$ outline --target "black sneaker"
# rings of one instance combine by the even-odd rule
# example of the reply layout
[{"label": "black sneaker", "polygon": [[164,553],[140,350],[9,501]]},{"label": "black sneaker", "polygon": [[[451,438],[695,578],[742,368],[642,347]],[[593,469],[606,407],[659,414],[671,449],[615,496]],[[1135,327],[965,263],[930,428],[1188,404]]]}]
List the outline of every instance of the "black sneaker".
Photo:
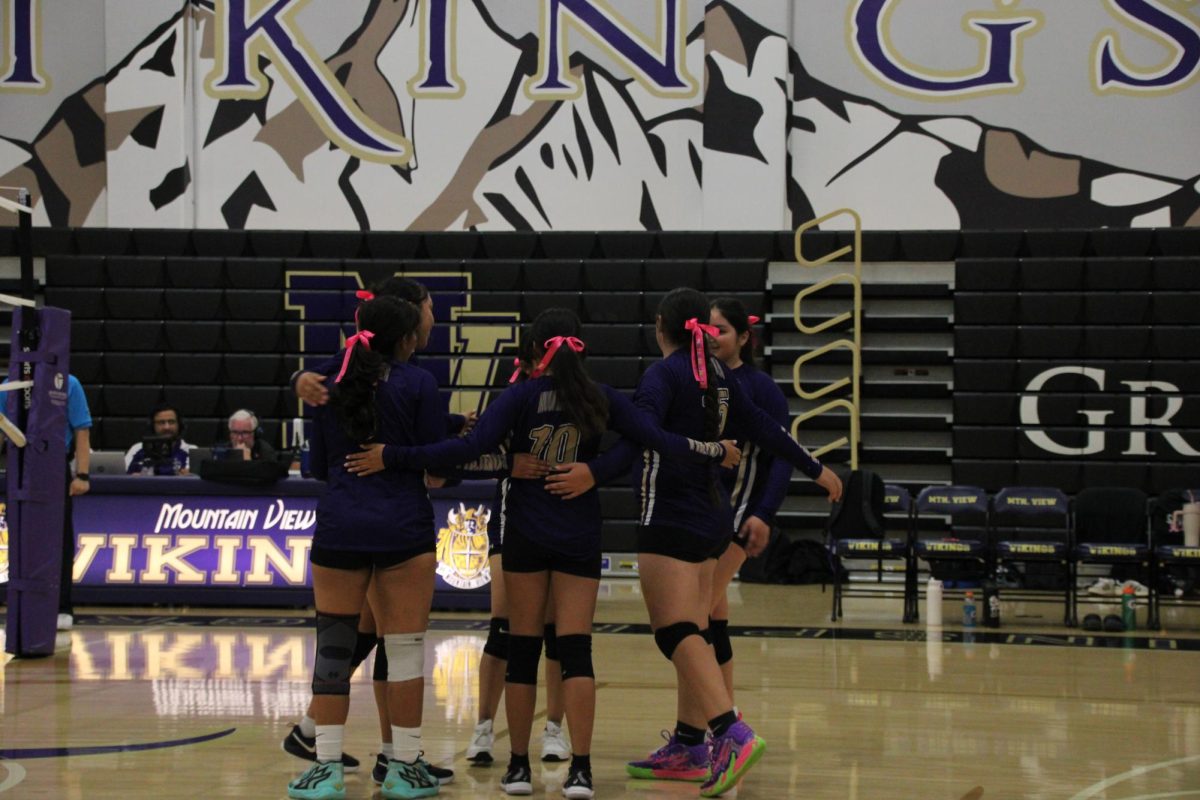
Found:
[{"label": "black sneaker", "polygon": [[594,793],[590,771],[586,769],[577,769],[572,766],[562,788],[562,795],[573,800],[589,800],[594,797]]},{"label": "black sneaker", "polygon": [[[304,735],[298,725],[294,725],[290,733],[283,741],[281,745],[284,752],[307,761],[316,761],[316,748],[315,737],[308,737]],[[342,757],[343,773],[354,773],[358,771],[360,763],[357,759],[350,755],[343,753]]]},{"label": "black sneaker", "polygon": [[434,765],[424,759],[423,750],[419,755],[418,760],[424,767],[427,773],[438,781],[439,785],[445,785],[453,782],[454,778],[454,774],[453,770]]},{"label": "black sneaker", "polygon": [[385,781],[388,769],[388,758],[381,753],[377,754],[375,764],[372,771],[372,780],[377,784],[381,784]]},{"label": "black sneaker", "polygon": [[[422,764],[429,775],[437,780],[440,785],[448,784],[454,781],[454,772],[449,769],[439,767],[431,764],[424,759],[422,751],[418,758],[418,762]],[[372,778],[376,784],[383,784],[386,778],[388,767],[388,758],[382,754],[377,754],[376,761],[372,773]]]},{"label": "black sneaker", "polygon": [[500,783],[501,788],[509,795],[532,795],[532,782],[530,768],[523,766],[510,765]]}]

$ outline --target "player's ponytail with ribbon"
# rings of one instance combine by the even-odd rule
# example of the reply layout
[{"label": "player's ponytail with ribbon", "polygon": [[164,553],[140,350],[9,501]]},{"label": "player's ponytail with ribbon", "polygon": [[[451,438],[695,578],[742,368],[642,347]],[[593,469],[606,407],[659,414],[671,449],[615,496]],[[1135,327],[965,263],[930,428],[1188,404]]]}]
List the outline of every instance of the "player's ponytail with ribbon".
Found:
[{"label": "player's ponytail with ribbon", "polygon": [[[694,289],[682,287],[670,291],[660,303],[658,310],[659,323],[663,338],[675,346],[688,349],[694,376],[704,393],[705,428],[703,438],[707,441],[718,441],[721,429],[721,418],[718,388],[713,371],[714,363],[709,354],[712,325],[708,325],[710,312],[708,299],[704,294]],[[710,496],[715,507],[720,504],[720,494],[717,488],[715,473],[710,480]]]},{"label": "player's ponytail with ribbon", "polygon": [[575,425],[583,439],[599,435],[607,429],[608,409],[607,398],[586,372],[583,362],[586,346],[580,338],[581,324],[576,314],[568,309],[550,308],[540,313],[532,324],[529,334],[533,349],[534,365],[530,377],[535,378],[548,372],[551,377],[560,408],[569,421]]},{"label": "player's ponytail with ribbon", "polygon": [[363,443],[371,441],[377,433],[378,421],[375,403],[375,390],[399,344],[406,336],[416,335],[421,313],[414,304],[392,297],[378,297],[362,303],[357,312],[358,332],[348,339],[341,369],[330,389],[330,405],[343,432],[354,442]]}]

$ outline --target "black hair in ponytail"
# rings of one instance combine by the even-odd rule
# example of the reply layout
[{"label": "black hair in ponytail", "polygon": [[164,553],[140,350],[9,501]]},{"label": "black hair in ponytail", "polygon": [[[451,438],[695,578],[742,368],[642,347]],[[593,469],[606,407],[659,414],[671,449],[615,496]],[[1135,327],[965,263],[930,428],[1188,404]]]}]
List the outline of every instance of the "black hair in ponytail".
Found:
[{"label": "black hair in ponytail", "polygon": [[339,425],[348,438],[357,443],[365,443],[373,440],[378,431],[378,419],[375,401],[375,390],[400,342],[407,337],[416,334],[420,320],[420,311],[412,303],[390,296],[383,296],[367,302],[359,307],[358,320],[358,331],[369,331],[374,335],[368,344],[360,342],[353,346],[345,373],[340,382],[330,385],[330,404]]},{"label": "black hair in ponytail", "polygon": [[[673,345],[684,348],[692,348],[693,333],[685,328],[687,321],[694,318],[701,323],[708,324],[710,313],[709,301],[703,293],[691,288],[681,287],[670,291],[659,304],[658,313],[664,338]],[[705,425],[704,438],[708,441],[717,441],[720,431],[720,414],[718,388],[711,376],[713,359],[706,355],[709,360],[710,379],[705,390]],[[706,345],[712,346],[706,334]]]},{"label": "black hair in ponytail", "polygon": [[749,315],[742,301],[734,297],[728,296],[716,297],[711,302],[711,308],[718,310],[738,335],[749,333],[749,337],[740,350],[740,360],[754,369],[758,366],[755,361],[755,336],[749,319]]},{"label": "black hair in ponytail", "polygon": [[[583,439],[599,435],[606,430],[609,409],[607,397],[591,379],[583,364],[584,353],[577,353],[565,344],[559,347],[548,367],[560,408],[568,420],[575,425]],[[532,360],[535,365],[544,356],[546,340],[556,336],[579,337],[582,325],[574,312],[563,308],[550,308],[541,312],[533,322],[529,334]]]},{"label": "black hair in ponytail", "polygon": [[373,289],[373,293],[378,297],[392,296],[411,303],[419,307],[431,295],[426,286],[414,280],[400,276],[392,276],[377,284]]},{"label": "black hair in ponytail", "polygon": [[[658,309],[663,337],[670,343],[682,348],[691,348],[693,344],[693,332],[684,327],[689,320],[695,318],[698,322],[708,324],[710,316],[710,306],[707,296],[693,288],[681,287],[670,291],[660,303]],[[720,432],[720,405],[718,389],[714,374],[715,362],[709,354],[711,339],[705,334],[705,356],[710,377],[704,390],[705,427],[704,440],[717,442]],[[709,475],[709,496],[714,508],[721,505],[721,494],[718,488],[716,474],[713,470]]]}]

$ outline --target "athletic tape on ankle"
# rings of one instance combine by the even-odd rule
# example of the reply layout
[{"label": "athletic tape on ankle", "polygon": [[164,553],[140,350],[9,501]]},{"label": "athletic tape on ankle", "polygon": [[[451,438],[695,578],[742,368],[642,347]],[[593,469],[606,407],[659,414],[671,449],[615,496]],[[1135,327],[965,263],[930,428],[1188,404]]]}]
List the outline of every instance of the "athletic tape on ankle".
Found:
[{"label": "athletic tape on ankle", "polygon": [[387,680],[391,682],[402,682],[422,677],[424,673],[424,633],[404,633],[400,634],[385,634],[383,638],[388,661]]}]

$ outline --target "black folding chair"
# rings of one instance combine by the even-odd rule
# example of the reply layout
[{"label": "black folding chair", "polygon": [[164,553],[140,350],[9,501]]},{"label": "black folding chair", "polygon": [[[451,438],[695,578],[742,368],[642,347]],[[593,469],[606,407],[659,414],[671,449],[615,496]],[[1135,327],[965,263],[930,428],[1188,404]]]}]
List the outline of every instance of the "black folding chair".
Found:
[{"label": "black folding chair", "polygon": [[1154,590],[1151,598],[1149,628],[1160,629],[1160,609],[1164,599],[1170,606],[1189,606],[1200,605],[1200,596],[1195,595],[1200,575],[1200,547],[1189,547],[1184,544],[1184,533],[1175,516],[1187,504],[1200,502],[1200,489],[1171,489],[1150,501],[1149,512],[1153,566],[1151,582]]},{"label": "black folding chair", "polygon": [[929,563],[930,572],[934,577],[944,581],[949,592],[959,587],[958,583],[979,584],[987,574],[987,531],[988,495],[981,487],[967,485],[928,486],[920,491],[914,503],[913,524],[914,580],[918,558]]},{"label": "black folding chair", "polygon": [[[1023,589],[1006,590],[1005,595],[1015,599],[1036,602],[1047,602],[1046,592],[1061,593],[1064,625],[1070,625],[1073,587],[1070,552],[1070,502],[1063,492],[1055,488],[1033,487],[1004,487],[994,495],[991,502],[989,547],[990,563],[989,573],[995,580],[999,564],[1010,563],[1024,565],[1028,568]],[[1055,569],[1052,585],[1042,588],[1033,586],[1032,565],[1053,565]]]},{"label": "black folding chair", "polygon": [[[1088,487],[1077,493],[1073,505],[1074,529],[1074,544],[1072,548],[1072,605],[1069,626],[1077,625],[1077,607],[1080,601],[1080,593],[1077,586],[1079,567],[1084,564],[1127,565],[1139,568],[1148,576],[1151,563],[1147,526],[1147,495],[1138,489],[1125,487]],[[1154,580],[1149,580],[1149,604],[1152,609],[1155,604]],[[1113,598],[1087,597],[1088,602],[1114,602]]]},{"label": "black folding chair", "polygon": [[[903,592],[902,622],[913,622],[915,601],[910,593],[910,572],[911,554],[908,519],[908,494],[906,490],[886,486],[877,474],[868,470],[855,470],[846,477],[842,498],[832,507],[827,527],[826,544],[834,558],[851,561],[866,559],[874,562],[874,566],[865,569],[842,566],[849,572],[874,572],[878,586],[883,584],[884,562],[900,562],[905,572]],[[856,590],[835,577],[830,621],[836,621],[843,615],[842,600],[844,596],[878,596],[892,593],[874,589]],[[888,522],[889,496],[897,496],[895,503],[905,510],[903,533],[899,537],[889,534]]]}]

